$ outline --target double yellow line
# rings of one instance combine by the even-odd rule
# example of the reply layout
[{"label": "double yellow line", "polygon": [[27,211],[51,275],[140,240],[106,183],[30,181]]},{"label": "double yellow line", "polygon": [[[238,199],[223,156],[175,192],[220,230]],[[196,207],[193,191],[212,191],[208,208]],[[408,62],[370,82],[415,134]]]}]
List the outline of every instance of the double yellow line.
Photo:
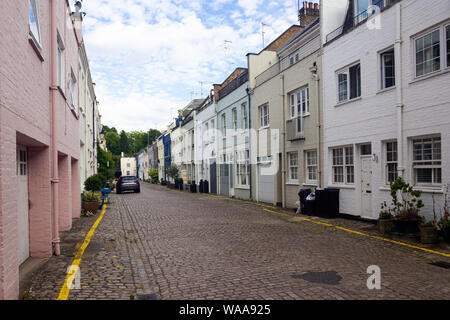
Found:
[{"label": "double yellow line", "polygon": [[80,248],[79,248],[73,261],[67,272],[65,280],[58,296],[56,300],[68,300],[68,299],[73,282],[76,276],[77,272],[79,272],[79,267],[85,250],[89,244],[93,236],[95,231],[102,219],[105,213],[107,208],[106,204],[108,200],[106,199],[99,217],[95,222],[86,236],[86,237]]},{"label": "double yellow line", "polygon": [[[316,224],[334,228],[343,231],[379,240],[392,243],[403,246],[422,251],[439,255],[446,257],[450,257],[450,254],[421,247],[403,242],[397,241],[390,239],[368,234],[358,231],[357,231],[331,224],[306,218],[297,217],[292,217],[296,220],[305,221]],[[287,216],[291,217],[293,216],[286,214],[266,209],[262,209],[265,211],[279,215]]]}]

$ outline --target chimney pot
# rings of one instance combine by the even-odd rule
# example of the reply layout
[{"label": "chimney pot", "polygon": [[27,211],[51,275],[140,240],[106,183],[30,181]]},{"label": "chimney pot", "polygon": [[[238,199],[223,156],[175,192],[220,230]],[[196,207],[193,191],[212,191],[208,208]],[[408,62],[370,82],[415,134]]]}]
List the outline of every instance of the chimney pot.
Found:
[{"label": "chimney pot", "polygon": [[308,2],[306,1],[304,1],[303,4],[303,8],[307,8],[307,6]]},{"label": "chimney pot", "polygon": [[318,9],[318,4],[316,2],[314,5],[314,9],[318,10],[316,9]]},{"label": "chimney pot", "polygon": [[313,8],[313,3],[311,2],[308,3],[309,7],[309,8]]}]

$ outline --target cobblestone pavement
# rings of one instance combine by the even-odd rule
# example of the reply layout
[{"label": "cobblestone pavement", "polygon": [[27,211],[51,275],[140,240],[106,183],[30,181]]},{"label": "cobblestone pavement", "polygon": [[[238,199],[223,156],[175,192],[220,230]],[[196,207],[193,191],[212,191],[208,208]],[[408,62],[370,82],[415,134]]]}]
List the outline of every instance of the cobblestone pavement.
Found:
[{"label": "cobblestone pavement", "polygon": [[[450,299],[450,270],[429,264],[430,259],[449,262],[448,258],[431,254],[422,254],[409,248],[303,221],[295,221],[291,218],[264,211],[265,207],[247,202],[205,195],[174,191],[158,186],[142,183],[140,194],[112,195],[105,215],[83,256],[81,264],[81,289],[71,289],[69,299],[137,299],[146,294],[156,294],[158,299]],[[98,215],[76,221],[72,230],[63,235],[62,255],[51,259],[33,278],[28,299],[56,299],[64,281],[66,269],[71,263],[76,250]],[[381,290],[369,290],[366,285],[368,277],[367,269],[371,264],[381,267]],[[362,229],[374,228],[371,224],[338,219],[330,221],[334,224],[341,222]],[[321,282],[315,273],[323,276]]]}]

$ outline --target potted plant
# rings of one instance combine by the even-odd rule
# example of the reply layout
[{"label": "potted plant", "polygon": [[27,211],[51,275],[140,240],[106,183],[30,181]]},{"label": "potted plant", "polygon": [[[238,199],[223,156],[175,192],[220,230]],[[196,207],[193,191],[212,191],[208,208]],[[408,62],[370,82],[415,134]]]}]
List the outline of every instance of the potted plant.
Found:
[{"label": "potted plant", "polygon": [[439,235],[438,231],[436,227],[436,222],[434,221],[426,221],[425,218],[422,218],[422,222],[420,226],[420,239],[422,243],[427,244],[433,244],[439,242]]},{"label": "potted plant", "polygon": [[381,204],[381,210],[379,216],[379,218],[377,223],[379,232],[382,234],[389,234],[393,232],[394,231],[394,227],[393,216],[391,212],[393,210],[387,205],[386,201]]},{"label": "potted plant", "polygon": [[397,233],[410,235],[419,233],[419,225],[421,220],[419,214],[420,210],[424,205],[420,198],[421,192],[413,189],[413,187],[407,183],[400,177],[395,180],[396,181],[390,183],[391,195],[394,213],[394,226]]},{"label": "potted plant", "polygon": [[443,238],[446,243],[450,243],[450,214],[449,203],[450,187],[450,183],[447,183],[445,187],[444,196],[443,211],[442,216],[437,225],[441,234]]},{"label": "potted plant", "polygon": [[86,191],[81,195],[82,205],[82,209],[86,211],[88,211],[94,214],[96,214],[98,209],[98,207],[101,202],[101,193],[97,191]]}]

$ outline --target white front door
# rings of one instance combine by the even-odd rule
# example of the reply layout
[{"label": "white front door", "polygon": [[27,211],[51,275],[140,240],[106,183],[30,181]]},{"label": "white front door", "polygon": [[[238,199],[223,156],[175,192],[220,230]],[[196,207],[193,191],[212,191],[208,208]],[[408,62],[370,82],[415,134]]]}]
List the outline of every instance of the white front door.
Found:
[{"label": "white front door", "polygon": [[371,156],[367,157],[362,155],[361,160],[361,207],[362,217],[368,218],[372,218],[372,191],[373,193],[372,186],[372,160]]},{"label": "white front door", "polygon": [[18,206],[18,249],[19,265],[23,263],[29,256],[29,209],[28,186],[28,166],[27,151],[26,147],[17,145],[17,160],[18,196],[17,202]]}]

